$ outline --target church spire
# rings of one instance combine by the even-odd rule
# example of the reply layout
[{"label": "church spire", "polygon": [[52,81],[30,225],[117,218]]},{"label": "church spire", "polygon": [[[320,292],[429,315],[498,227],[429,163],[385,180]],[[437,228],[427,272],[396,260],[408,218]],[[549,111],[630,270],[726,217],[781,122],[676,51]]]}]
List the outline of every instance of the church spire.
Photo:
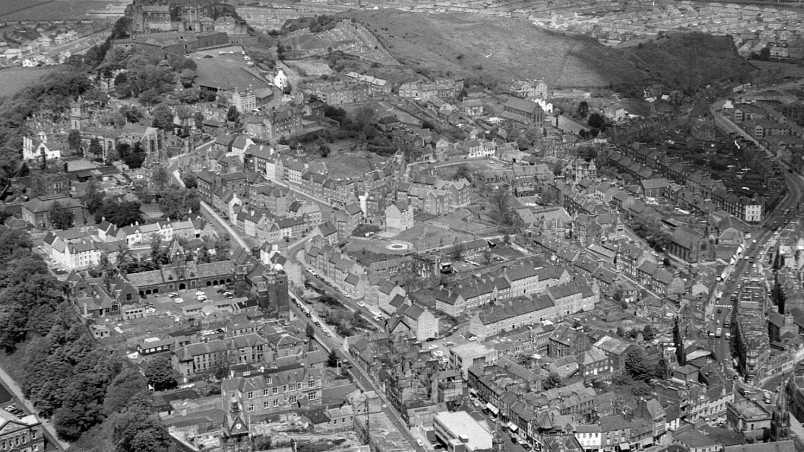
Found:
[{"label": "church spire", "polygon": [[776,399],[776,404],[772,414],[770,440],[774,442],[789,439],[790,425],[790,418],[788,402],[785,387],[782,383],[780,383]]}]

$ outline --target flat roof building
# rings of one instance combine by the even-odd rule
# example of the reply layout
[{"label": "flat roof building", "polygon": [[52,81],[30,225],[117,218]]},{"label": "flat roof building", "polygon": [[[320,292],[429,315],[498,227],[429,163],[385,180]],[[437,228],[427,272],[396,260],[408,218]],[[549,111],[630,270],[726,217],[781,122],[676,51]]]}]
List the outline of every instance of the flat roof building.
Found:
[{"label": "flat roof building", "polygon": [[455,412],[441,412],[435,415],[433,419],[433,424],[436,437],[438,440],[445,444],[448,452],[468,452],[486,450],[491,450],[493,437],[492,433],[487,430],[487,427],[479,423],[468,413],[464,411],[457,411]]}]

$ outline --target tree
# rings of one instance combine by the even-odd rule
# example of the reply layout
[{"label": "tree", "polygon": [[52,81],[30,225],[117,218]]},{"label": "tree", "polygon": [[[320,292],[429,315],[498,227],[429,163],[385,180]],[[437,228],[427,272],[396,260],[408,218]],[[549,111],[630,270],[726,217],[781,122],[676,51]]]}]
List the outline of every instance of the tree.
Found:
[{"label": "tree", "polygon": [[75,129],[71,129],[68,134],[67,140],[70,150],[75,151],[79,150],[81,146],[81,135],[80,131]]},{"label": "tree", "polygon": [[54,228],[64,230],[72,227],[74,219],[74,214],[72,210],[63,206],[58,202],[54,202],[50,212],[50,219],[51,223]]},{"label": "tree", "polygon": [[517,217],[512,205],[513,201],[510,191],[504,188],[500,188],[490,194],[489,201],[491,205],[492,215],[500,227],[502,229],[509,230],[515,227],[517,223]]},{"label": "tree", "polygon": [[471,172],[467,165],[459,165],[454,175],[453,176],[453,180],[460,181],[458,180],[465,179],[470,183],[474,180]]},{"label": "tree", "polygon": [[315,330],[312,324],[308,323],[305,328],[305,333],[307,338],[312,339],[314,338],[315,334]]},{"label": "tree", "polygon": [[771,56],[771,52],[769,47],[764,47],[764,48],[760,50],[758,57],[761,60],[769,60]]},{"label": "tree", "polygon": [[170,183],[170,178],[164,166],[158,165],[153,169],[151,176],[151,180],[155,187],[159,190],[165,189]]},{"label": "tree", "polygon": [[329,146],[325,145],[320,145],[319,148],[319,153],[322,158],[324,158],[328,157],[331,151]]},{"label": "tree", "polygon": [[232,122],[235,123],[239,120],[240,114],[236,107],[233,105],[228,109],[227,113],[226,118],[228,122]]},{"label": "tree", "polygon": [[542,385],[544,390],[549,390],[557,387],[561,385],[561,380],[558,374],[554,372],[550,372],[547,378],[544,380]]},{"label": "tree", "polygon": [[451,256],[454,261],[460,261],[463,257],[464,247],[463,242],[461,242],[456,236],[452,250]]},{"label": "tree", "polygon": [[599,113],[595,112],[590,114],[587,123],[590,127],[595,128],[601,130],[605,130],[605,118]]},{"label": "tree", "polygon": [[204,119],[203,115],[200,111],[196,111],[193,115],[194,123],[196,128],[200,129],[203,127],[203,123]]},{"label": "tree", "polygon": [[215,260],[218,261],[228,260],[230,257],[230,253],[231,251],[229,241],[224,239],[217,239],[215,246]]},{"label": "tree", "polygon": [[327,366],[330,367],[336,367],[338,362],[338,358],[336,353],[334,349],[332,350],[331,350],[328,356],[327,362]]},{"label": "tree", "polygon": [[154,387],[154,389],[158,391],[171,388],[177,386],[176,373],[172,367],[172,366],[169,354],[164,354],[156,357],[147,364],[144,370],[145,376],[149,384]]},{"label": "tree", "polygon": [[651,379],[652,375],[650,366],[648,365],[646,357],[642,348],[635,346],[630,348],[626,354],[624,368],[627,374],[635,380],[646,381]]},{"label": "tree", "polygon": [[174,118],[173,113],[171,109],[168,105],[164,104],[160,104],[154,109],[153,114],[152,126],[166,131],[173,131],[175,126],[173,119]]},{"label": "tree", "polygon": [[160,266],[169,263],[168,249],[161,246],[162,242],[161,235],[155,234],[152,239],[150,256],[152,261],[155,265]]},{"label": "tree", "polygon": [[93,155],[97,159],[103,157],[103,149],[98,138],[91,138],[89,146],[89,153]]},{"label": "tree", "polygon": [[142,222],[142,215],[140,209],[140,204],[137,202],[125,202],[127,201],[113,202],[105,202],[94,214],[95,221],[99,223],[105,220],[119,227],[129,226],[138,222]]},{"label": "tree", "polygon": [[130,105],[125,105],[119,108],[119,112],[125,117],[126,121],[133,123],[137,123],[143,118],[143,114],[140,109],[133,105],[129,106]]},{"label": "tree", "polygon": [[181,175],[181,177],[182,181],[187,189],[192,189],[197,188],[198,185],[196,176],[194,174],[190,173],[186,173]]},{"label": "tree", "polygon": [[191,69],[183,69],[179,75],[179,80],[184,88],[190,88],[197,75],[196,71]]},{"label": "tree", "polygon": [[652,328],[651,325],[646,325],[643,330],[643,339],[647,342],[648,342],[652,341],[655,337],[655,333]]},{"label": "tree", "polygon": [[115,446],[116,452],[154,452],[166,450],[168,443],[168,436],[163,427],[155,417],[151,415],[151,405],[150,394],[142,392],[132,397],[124,409],[109,418],[112,442]]},{"label": "tree", "polygon": [[578,106],[578,108],[577,112],[579,117],[583,119],[587,116],[589,108],[588,103],[585,101],[581,101]]}]

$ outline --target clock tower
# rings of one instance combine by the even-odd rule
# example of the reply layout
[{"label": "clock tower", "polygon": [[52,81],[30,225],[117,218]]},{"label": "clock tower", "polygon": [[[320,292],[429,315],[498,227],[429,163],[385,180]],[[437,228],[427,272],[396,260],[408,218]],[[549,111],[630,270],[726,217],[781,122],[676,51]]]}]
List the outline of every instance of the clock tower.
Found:
[{"label": "clock tower", "polygon": [[240,408],[239,404],[236,400],[232,400],[230,410],[224,422],[223,432],[221,439],[224,452],[252,452],[253,448],[251,439],[249,426],[246,418]]}]

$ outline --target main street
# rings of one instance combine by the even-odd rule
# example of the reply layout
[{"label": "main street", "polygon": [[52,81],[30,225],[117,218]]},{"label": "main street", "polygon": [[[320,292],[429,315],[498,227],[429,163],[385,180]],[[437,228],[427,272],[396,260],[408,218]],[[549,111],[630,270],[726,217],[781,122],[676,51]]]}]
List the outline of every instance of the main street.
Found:
[{"label": "main street", "polygon": [[[715,292],[722,292],[722,297],[713,296],[706,310],[707,319],[712,319],[713,328],[722,328],[723,334],[718,338],[715,352],[725,365],[732,362],[729,330],[724,327],[727,316],[736,318],[738,305],[731,302],[732,293],[739,298],[739,289],[744,281],[751,279],[754,275],[764,283],[764,279],[757,269],[770,264],[764,260],[775,234],[774,229],[781,229],[797,212],[804,193],[804,177],[795,173],[785,164],[780,162],[788,189],[786,195],[772,213],[765,218],[760,225],[745,242],[745,249],[741,255],[736,256],[736,260],[733,264],[729,263],[732,268],[730,276],[715,288]],[[773,158],[768,150],[730,120],[712,109],[717,127],[728,133],[734,133],[747,138]]]},{"label": "main street", "polygon": [[[382,401],[382,412],[386,414],[400,433],[404,436],[410,446],[418,452],[425,452],[425,449],[420,446],[399,413],[394,409],[387,399],[383,391],[379,390],[365,372],[352,358],[349,354],[343,352],[343,343],[344,339],[333,332],[320,320],[317,315],[313,312],[310,317],[321,324],[312,324],[315,331],[315,340],[323,346],[328,351],[335,350],[341,363],[348,363],[349,371],[358,387],[362,390],[375,392]],[[293,301],[290,306],[293,313],[301,319],[306,317],[299,305],[304,303],[291,293],[290,296]]]}]

